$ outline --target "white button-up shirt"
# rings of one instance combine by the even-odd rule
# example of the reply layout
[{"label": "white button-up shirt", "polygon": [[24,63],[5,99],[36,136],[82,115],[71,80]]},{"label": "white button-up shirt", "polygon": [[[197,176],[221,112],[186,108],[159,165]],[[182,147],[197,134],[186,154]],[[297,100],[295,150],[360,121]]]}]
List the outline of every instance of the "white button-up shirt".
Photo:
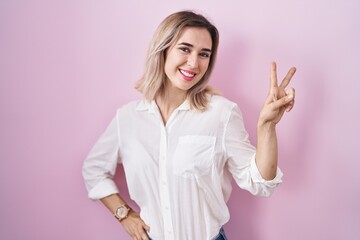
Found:
[{"label": "white button-up shirt", "polygon": [[232,188],[231,183],[231,175],[240,188],[247,190],[255,195],[269,196],[273,190],[281,181],[282,173],[277,168],[277,175],[272,181],[265,181],[260,174],[255,162],[255,148],[250,144],[240,111],[236,104],[220,96],[212,96],[207,110],[202,112],[191,109],[187,100],[175,110],[165,126],[155,101],[149,102],[141,100],[132,102],[118,109],[114,118],[106,130],[93,147],[83,165],[83,174],[90,199],[99,199],[118,192],[113,177],[118,163],[123,164],[130,196],[139,205],[141,218],[151,229],[149,235],[156,240],[201,240],[212,239],[218,234],[220,229],[229,219],[229,213],[226,203],[229,199]]}]

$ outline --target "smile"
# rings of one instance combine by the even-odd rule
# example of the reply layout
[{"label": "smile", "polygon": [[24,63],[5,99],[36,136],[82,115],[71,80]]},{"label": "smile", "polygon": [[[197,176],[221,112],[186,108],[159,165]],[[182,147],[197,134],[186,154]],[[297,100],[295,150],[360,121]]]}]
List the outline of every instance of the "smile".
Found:
[{"label": "smile", "polygon": [[191,81],[196,75],[196,73],[191,71],[180,69],[179,70],[182,75],[184,79],[184,80],[189,81]]}]

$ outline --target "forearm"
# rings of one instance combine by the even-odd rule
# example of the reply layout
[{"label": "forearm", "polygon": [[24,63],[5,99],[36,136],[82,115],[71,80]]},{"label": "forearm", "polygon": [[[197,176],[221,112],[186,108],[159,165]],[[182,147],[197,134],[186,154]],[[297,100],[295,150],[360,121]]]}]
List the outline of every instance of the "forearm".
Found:
[{"label": "forearm", "polygon": [[257,140],[256,159],[256,163],[262,177],[266,180],[271,180],[275,178],[277,169],[278,157],[278,146],[277,141],[276,128],[274,124],[266,124],[258,123],[257,130]]}]

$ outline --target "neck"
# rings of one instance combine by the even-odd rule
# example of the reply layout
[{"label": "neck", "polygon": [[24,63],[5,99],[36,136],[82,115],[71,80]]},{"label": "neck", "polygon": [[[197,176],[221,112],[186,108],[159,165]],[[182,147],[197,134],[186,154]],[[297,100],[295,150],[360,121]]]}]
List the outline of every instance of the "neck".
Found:
[{"label": "neck", "polygon": [[160,111],[163,122],[164,122],[165,125],[171,115],[174,111],[177,108],[185,101],[186,97],[186,93],[182,92],[180,93],[178,92],[164,91],[158,95],[155,99],[156,102]]}]

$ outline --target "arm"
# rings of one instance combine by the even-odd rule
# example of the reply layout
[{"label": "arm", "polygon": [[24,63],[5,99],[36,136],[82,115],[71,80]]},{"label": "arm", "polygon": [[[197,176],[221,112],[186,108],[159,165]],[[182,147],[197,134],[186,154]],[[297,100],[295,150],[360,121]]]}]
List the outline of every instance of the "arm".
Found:
[{"label": "arm", "polygon": [[[83,176],[89,195],[92,200],[100,200],[110,211],[113,215],[119,207],[125,204],[125,202],[118,193],[118,189],[113,179],[119,159],[119,147],[118,136],[117,119],[115,116],[104,133],[101,136],[91,150],[83,164]],[[133,239],[144,240],[148,240],[144,229],[149,231],[149,227],[141,220],[139,214],[131,210],[126,218],[120,221],[126,231]]]},{"label": "arm", "polygon": [[276,125],[282,118],[285,111],[289,112],[294,105],[295,94],[295,90],[292,88],[287,91],[284,90],[297,70],[293,67],[289,71],[279,86],[277,82],[276,65],[274,61],[271,66],[271,72],[270,79],[271,83],[270,87],[269,94],[261,111],[257,125],[257,140],[256,163],[262,177],[267,180],[273,179],[276,175],[278,159],[278,148],[276,132]]}]

